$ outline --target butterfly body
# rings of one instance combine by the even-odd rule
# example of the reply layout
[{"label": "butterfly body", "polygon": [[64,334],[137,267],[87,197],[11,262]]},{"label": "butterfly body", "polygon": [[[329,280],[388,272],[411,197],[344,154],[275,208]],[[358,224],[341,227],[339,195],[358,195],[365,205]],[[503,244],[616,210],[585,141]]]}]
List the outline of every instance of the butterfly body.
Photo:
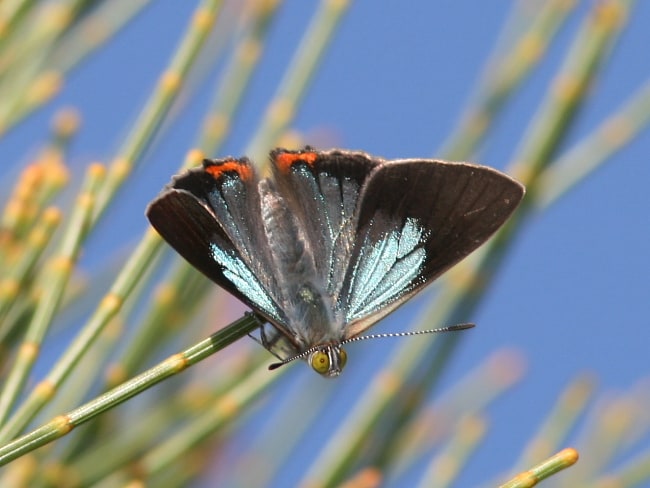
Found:
[{"label": "butterfly body", "polygon": [[337,376],[347,360],[340,344],[359,335],[477,247],[502,225],[523,197],[523,187],[507,176],[484,166],[428,160],[406,160],[386,161],[357,151],[317,151],[307,148],[298,152],[278,149],[271,153],[273,177],[260,180],[247,158],[204,161],[203,166],[178,175],[149,206],[146,213],[157,231],[187,260],[214,281],[231,292],[268,321],[261,330],[262,344],[281,360],[303,355],[321,375]]}]

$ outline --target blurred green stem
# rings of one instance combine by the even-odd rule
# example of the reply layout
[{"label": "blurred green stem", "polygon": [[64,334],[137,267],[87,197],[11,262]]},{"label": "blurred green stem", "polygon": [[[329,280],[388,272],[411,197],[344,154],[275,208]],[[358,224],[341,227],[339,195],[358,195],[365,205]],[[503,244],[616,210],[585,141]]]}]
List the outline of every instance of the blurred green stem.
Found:
[{"label": "blurred green stem", "polygon": [[185,350],[170,357],[156,366],[89,402],[68,413],[56,417],[41,427],[5,445],[0,448],[0,465],[4,465],[17,458],[33,450],[67,434],[74,428],[88,421],[101,413],[118,405],[137,394],[180,372],[222,349],[260,327],[261,321],[253,314],[248,314],[208,338]]}]

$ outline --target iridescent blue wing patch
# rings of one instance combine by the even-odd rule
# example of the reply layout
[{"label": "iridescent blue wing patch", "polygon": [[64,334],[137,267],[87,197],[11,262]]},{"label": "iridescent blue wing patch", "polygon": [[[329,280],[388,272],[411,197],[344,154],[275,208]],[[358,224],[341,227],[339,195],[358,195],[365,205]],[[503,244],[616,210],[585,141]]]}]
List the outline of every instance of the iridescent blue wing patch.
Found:
[{"label": "iridescent blue wing patch", "polygon": [[345,277],[338,305],[345,318],[344,338],[355,337],[410,298],[421,289],[485,242],[506,220],[518,205],[524,194],[524,187],[506,175],[486,167],[463,163],[453,163],[431,160],[399,160],[386,162],[376,167],[369,177],[361,193],[356,222],[355,243]]},{"label": "iridescent blue wing patch", "polygon": [[359,198],[366,179],[380,162],[364,153],[337,150],[322,152],[318,152],[307,149],[300,151],[290,151],[276,148],[271,154],[272,167],[278,190],[294,213],[306,235],[317,268],[317,272],[322,278],[328,293],[337,301],[356,238],[356,221]]}]

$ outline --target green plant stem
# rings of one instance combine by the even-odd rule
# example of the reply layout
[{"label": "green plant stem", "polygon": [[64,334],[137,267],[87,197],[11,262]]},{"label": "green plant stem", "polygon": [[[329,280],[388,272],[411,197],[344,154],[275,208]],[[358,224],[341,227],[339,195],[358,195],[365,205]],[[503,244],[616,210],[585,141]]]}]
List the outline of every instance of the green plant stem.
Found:
[{"label": "green plant stem", "polygon": [[0,448],[0,465],[4,465],[13,460],[31,451],[65,435],[74,428],[88,421],[101,413],[118,405],[137,394],[178,373],[220,350],[258,328],[261,324],[258,318],[252,314],[248,314],[210,337],[183,351],[170,357],[156,366],[89,402],[65,414],[56,417],[46,424]]},{"label": "green plant stem", "polygon": [[619,149],[625,146],[632,139],[646,129],[650,120],[650,82],[646,82],[637,92],[633,94],[620,110],[603,122],[596,130],[560,156],[540,174],[535,195],[536,201],[533,203],[541,209],[548,207],[610,158]]},{"label": "green plant stem", "polygon": [[[57,79],[52,84],[50,94],[57,91],[60,86],[60,81],[58,77],[43,70],[57,41],[83,9],[88,0],[63,0],[59,2],[43,5],[37,11],[35,26],[29,29],[21,29],[14,31],[21,39],[14,38],[11,44],[12,49],[4,51],[7,55],[0,58],[0,69],[5,74],[0,79],[0,92],[6,101],[0,109],[0,131],[4,132],[10,127],[14,126],[19,118],[17,114],[24,112],[24,107],[42,103],[38,81],[42,77],[46,78],[50,76]],[[37,83],[32,82],[37,79]]]},{"label": "green plant stem", "polygon": [[[129,341],[126,349],[119,360],[112,364],[113,376],[122,381],[130,376],[136,369],[141,367],[142,362],[155,351],[155,346],[175,332],[179,321],[187,320],[189,313],[205,295],[209,288],[206,285],[204,277],[188,263],[178,261],[177,266],[169,279],[160,285],[154,296],[152,304],[137,330],[134,337]],[[196,287],[195,282],[200,279],[201,289],[187,296],[183,292],[189,289],[194,290]]]},{"label": "green plant stem", "polygon": [[20,293],[25,291],[24,289],[27,279],[31,274],[36,264],[42,255],[61,220],[61,212],[53,206],[45,210],[27,238],[26,245],[22,250],[22,255],[8,270],[6,275],[0,281],[0,325],[0,343],[9,332],[5,327],[11,323],[3,321],[11,307],[16,301]]},{"label": "green plant stem", "polygon": [[122,184],[130,174],[154,136],[177,96],[184,80],[206,41],[213,25],[222,2],[221,0],[203,0],[197,8],[190,26],[165,73],[161,77],[157,86],[138,118],[114,161],[109,167],[106,183],[101,189],[98,196],[98,202],[94,215],[94,220],[98,219]]},{"label": "green plant stem", "polygon": [[[487,134],[493,123],[510,97],[515,94],[517,89],[533,71],[543,58],[550,42],[575,5],[565,0],[552,0],[543,2],[536,11],[531,23],[523,31],[518,33],[518,38],[509,38],[504,44],[506,48],[497,50],[492,57],[494,63],[488,63],[486,72],[483,76],[484,80],[469,112],[465,114],[461,121],[442,151],[446,158],[453,160],[468,160]],[[520,11],[515,14],[521,16]]]},{"label": "green plant stem", "polygon": [[[210,408],[200,415],[186,428],[171,436],[153,449],[139,460],[138,464],[141,469],[140,475],[145,478],[150,477],[177,460],[193,447],[207,439],[232,418],[241,414],[241,410],[251,403],[251,401],[273,382],[284,372],[280,370],[270,373],[266,364],[260,366],[238,384],[233,387]],[[250,327],[248,333],[256,328]],[[261,325],[258,321],[257,326]]]},{"label": "green plant stem", "polygon": [[[100,2],[96,9],[87,15],[82,12],[76,12],[69,29],[64,29],[61,36],[52,45],[51,53],[46,56],[39,72],[35,74],[28,89],[32,96],[26,97],[17,104],[10,116],[5,122],[5,130],[15,127],[29,115],[41,107],[58,93],[60,87],[64,84],[66,75],[84,59],[103,45],[123,27],[144,7],[150,3],[145,0],[114,0],[110,2]],[[28,30],[32,29],[33,20],[29,18],[21,26]],[[19,24],[11,22],[12,31]],[[19,44],[19,40],[14,39],[11,44]]]},{"label": "green plant stem", "polygon": [[[268,356],[265,354],[262,360],[247,361],[247,364],[228,368],[228,375],[213,375],[207,387],[203,386],[200,381],[188,381],[181,391],[174,391],[173,397],[163,403],[153,400],[145,418],[140,419],[136,413],[135,417],[137,421],[130,429],[120,430],[107,438],[99,445],[78,455],[69,465],[75,476],[81,486],[91,486],[118,469],[129,465],[132,460],[158,443],[161,432],[161,425],[166,427],[162,430],[178,432],[190,428],[192,423],[223,398],[228,396],[228,392],[238,385],[262,363],[268,366]],[[182,419],[191,419],[190,425],[185,425],[179,428]],[[200,377],[202,373],[198,372],[194,377]],[[108,418],[104,415],[97,420]]]},{"label": "green plant stem", "polygon": [[[523,143],[516,154],[513,172],[522,174],[524,182],[536,180],[540,173],[553,159],[557,150],[584,101],[588,91],[620,32],[627,14],[631,0],[608,0],[596,4],[581,28],[550,88],[540,104],[540,108],[523,139]],[[528,188],[529,194],[522,204],[529,205],[536,197],[537,187],[532,183]]]},{"label": "green plant stem", "polygon": [[50,62],[51,68],[65,75],[114,36],[141,12],[150,3],[146,0],[113,0],[108,2],[99,2],[95,8],[79,19],[71,29],[64,34],[53,50]]},{"label": "green plant stem", "polygon": [[419,488],[446,488],[452,485],[459,472],[463,469],[469,458],[483,438],[486,430],[486,423],[482,418],[474,416],[462,418],[449,441],[442,451],[438,453],[429,465],[418,485]]},{"label": "green plant stem", "polygon": [[532,464],[538,459],[550,456],[565,441],[568,434],[574,428],[576,423],[584,416],[585,410],[593,394],[594,386],[592,378],[580,377],[572,383],[560,397],[547,419],[540,427],[537,434],[523,451],[520,459],[516,463],[513,472],[517,472]]},{"label": "green plant stem", "polygon": [[58,252],[40,276],[38,286],[43,291],[34,314],[27,329],[23,343],[9,373],[0,396],[0,424],[3,424],[19,394],[38,356],[44,338],[60,305],[62,296],[78,256],[81,244],[88,230],[94,203],[94,195],[105,175],[104,167],[94,164],[88,170],[85,181],[80,191],[75,209],[72,214]]},{"label": "green plant stem", "polygon": [[519,474],[509,481],[499,486],[499,488],[531,488],[551,476],[575,464],[578,460],[578,452],[571,448],[566,448],[555,455],[525,472]]},{"label": "green plant stem", "polygon": [[524,362],[520,355],[510,349],[497,352],[478,365],[463,378],[458,381],[450,388],[437,397],[435,403],[420,411],[415,418],[411,417],[391,442],[394,446],[390,469],[392,479],[396,479],[415,462],[442,442],[457,426],[462,416],[481,416],[482,412],[520,380],[524,372]]},{"label": "green plant stem", "polygon": [[0,21],[4,27],[4,30],[0,39],[0,49],[5,49],[7,41],[10,37],[15,28],[21,24],[22,20],[33,6],[36,0],[5,0],[0,3]]},{"label": "green plant stem", "polygon": [[42,382],[34,388],[27,398],[0,431],[0,442],[6,442],[19,433],[27,424],[54,395],[67,376],[72,372],[75,365],[88,350],[90,345],[109,322],[120,310],[124,301],[133,290],[159,252],[162,244],[161,239],[153,230],[149,230],[145,236],[120,272],[109,292],[99,304],[95,312],[73,341],[61,358],[56,363]]},{"label": "green plant stem", "polygon": [[589,485],[594,488],[631,487],[640,487],[647,486],[648,480],[650,480],[650,449],[647,449],[640,454],[636,456],[635,459],[614,471],[605,474],[600,476]]},{"label": "green plant stem", "polygon": [[219,150],[229,131],[234,116],[249,85],[251,78],[264,50],[268,28],[272,21],[278,8],[279,2],[266,0],[251,5],[252,10],[250,24],[243,37],[239,42],[216,91],[208,114],[203,124],[196,146],[208,155],[216,154]]},{"label": "green plant stem", "polygon": [[249,145],[246,152],[253,161],[263,161],[270,148],[277,144],[280,137],[294,117],[298,105],[312,76],[315,72],[342,16],[348,6],[348,0],[321,0],[318,10],[315,14],[303,38],[299,43],[299,47],[284,75],[274,99],[269,106],[265,114],[260,128]]}]

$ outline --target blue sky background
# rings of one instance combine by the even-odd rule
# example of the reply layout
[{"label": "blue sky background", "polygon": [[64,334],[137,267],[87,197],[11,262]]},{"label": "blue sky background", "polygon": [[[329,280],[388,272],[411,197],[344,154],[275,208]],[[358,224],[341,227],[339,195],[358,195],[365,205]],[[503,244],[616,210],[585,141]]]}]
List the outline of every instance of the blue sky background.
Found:
[{"label": "blue sky background", "polygon": [[[483,447],[472,461],[459,486],[472,486],[510,466],[570,380],[585,372],[596,376],[601,395],[624,393],[644,383],[648,392],[649,366],[650,204],[650,131],[645,131],[563,198],[528,221],[514,243],[503,266],[477,312],[469,318],[479,326],[466,334],[441,387],[442,391],[497,350],[507,347],[522,351],[528,366],[525,378],[489,411],[490,430]],[[388,158],[436,157],[463,114],[514,2],[451,1],[417,2],[361,0],[352,2],[298,112],[293,126],[315,144],[359,149]],[[71,75],[60,97],[0,141],[5,188],[47,132],[51,115],[63,106],[75,106],[82,112],[83,126],[73,146],[71,164],[79,176],[91,160],[111,160],[178,42],[196,3],[164,0],[154,3],[110,43]],[[106,256],[128,250],[148,224],[143,214],[146,205],[174,173],[194,139],[222,64],[218,64],[190,97],[181,97],[177,118],[153,148],[87,245],[83,263],[90,270],[105,262]],[[650,2],[636,2],[631,17],[577,122],[564,144],[567,149],[593,130],[649,79]],[[312,2],[286,1],[273,25],[265,54],[222,154],[242,155],[313,12]],[[509,105],[474,161],[501,169],[511,160],[591,2],[581,2],[551,46],[550,52]],[[355,372],[359,362],[393,346],[367,343],[349,347],[350,363],[343,377],[322,387],[353,391],[364,378]],[[417,311],[421,300],[378,325],[375,331],[400,331]],[[275,394],[312,382],[312,373],[296,365]],[[262,420],[258,431],[245,434],[241,450],[257,435],[276,435]],[[323,420],[323,432],[312,433],[318,439],[337,423],[335,416]],[[289,483],[297,476],[288,467],[281,481]]]}]

